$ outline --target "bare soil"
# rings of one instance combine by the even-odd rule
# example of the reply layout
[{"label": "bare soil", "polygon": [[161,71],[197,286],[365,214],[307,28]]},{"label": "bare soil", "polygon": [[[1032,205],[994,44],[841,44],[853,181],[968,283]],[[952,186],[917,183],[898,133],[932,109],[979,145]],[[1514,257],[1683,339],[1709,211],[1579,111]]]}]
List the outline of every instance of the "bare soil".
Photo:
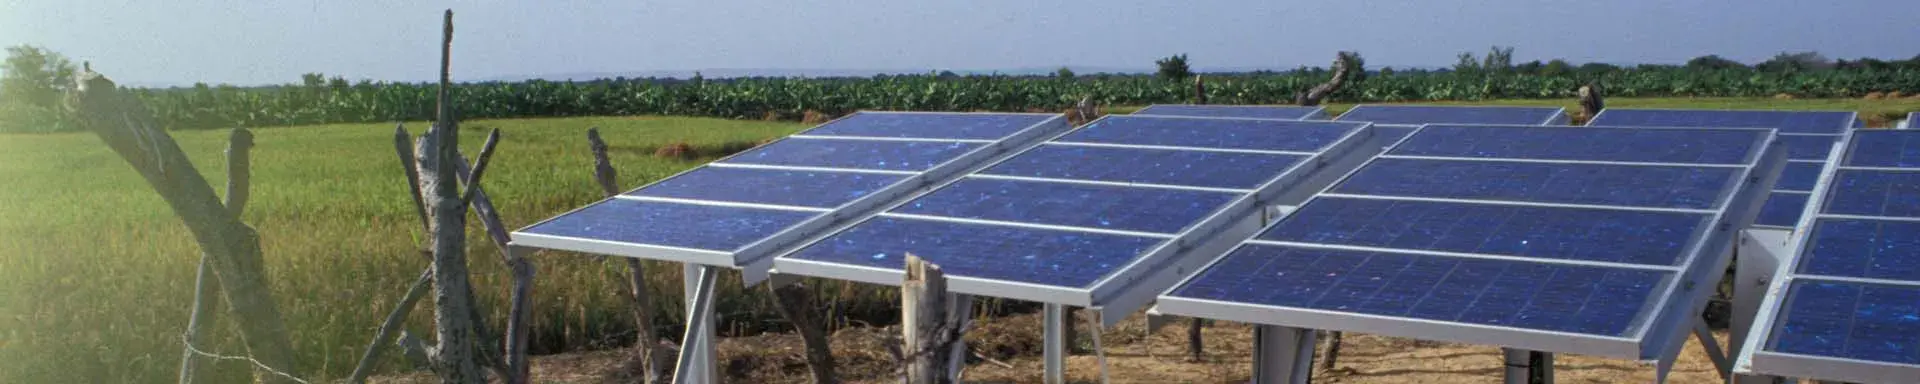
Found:
[{"label": "bare soil", "polygon": [[[1183,320],[1148,334],[1143,316],[1136,315],[1100,335],[1109,378],[1112,383],[1243,383],[1249,381],[1251,362],[1251,328],[1243,323],[1215,322],[1204,330],[1206,359],[1197,363],[1186,361],[1186,324]],[[1498,383],[1502,377],[1501,352],[1497,347],[1446,343],[1348,333],[1335,370],[1314,372],[1313,383]],[[972,358],[962,378],[969,383],[1038,383],[1042,381],[1041,320],[1039,314],[1023,314],[983,320],[966,336],[978,357]],[[765,334],[756,336],[722,339],[719,348],[722,372],[730,383],[805,383],[808,378],[800,338],[793,334]],[[849,383],[897,383],[893,364],[881,340],[893,329],[860,327],[842,330],[832,336],[841,379]],[[534,357],[533,377],[540,383],[631,383],[625,371],[628,350],[604,350]],[[1556,381],[1563,383],[1602,383],[1653,382],[1655,367],[1632,361],[1559,354],[1556,358]],[[1718,377],[1698,342],[1691,339],[1669,377],[1669,383],[1715,383]],[[1069,357],[1069,381],[1095,384],[1101,379],[1099,358],[1090,353]],[[376,383],[424,383],[433,381],[427,373],[412,373],[376,378]],[[1081,345],[1092,349],[1087,325],[1081,323]],[[1724,343],[1726,332],[1715,332]]]}]

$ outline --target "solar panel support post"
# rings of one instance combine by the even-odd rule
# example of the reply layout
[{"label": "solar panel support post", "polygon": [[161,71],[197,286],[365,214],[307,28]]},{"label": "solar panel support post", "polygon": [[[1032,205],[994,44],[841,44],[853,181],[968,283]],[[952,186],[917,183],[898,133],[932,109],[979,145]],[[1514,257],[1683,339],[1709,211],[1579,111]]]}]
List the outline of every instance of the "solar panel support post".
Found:
[{"label": "solar panel support post", "polygon": [[1313,358],[1317,344],[1317,332],[1311,329],[1269,325],[1259,325],[1254,328],[1253,382],[1259,384],[1304,384],[1310,381]]},{"label": "solar panel support post", "polygon": [[1503,384],[1531,384],[1533,357],[1531,351],[1511,348],[1503,348],[1505,366]]},{"label": "solar panel support post", "polygon": [[1049,303],[1044,305],[1044,319],[1043,350],[1045,371],[1044,382],[1048,384],[1065,384],[1066,341],[1061,327],[1068,325],[1064,323],[1065,305]]},{"label": "solar panel support post", "polygon": [[712,299],[717,270],[713,267],[696,264],[686,264],[683,270],[684,287],[687,300],[687,325],[674,375],[674,384],[699,383],[712,383],[717,376],[713,344],[714,333],[713,304]]},{"label": "solar panel support post", "polygon": [[1787,249],[1790,230],[1754,228],[1742,231],[1736,251],[1737,258],[1728,346],[1728,356],[1737,359],[1729,368],[1733,370],[1730,384],[1769,384],[1775,382],[1775,378],[1759,375],[1736,373],[1751,365],[1750,354],[1742,353],[1750,348],[1759,348],[1751,333],[1756,317],[1782,257],[1790,254]]},{"label": "solar panel support post", "polygon": [[952,351],[949,356],[949,367],[947,371],[951,377],[952,382],[959,383],[965,366],[965,361],[969,350],[964,337],[964,331],[971,326],[973,302],[972,295],[962,294],[949,294],[948,301],[951,307],[949,312],[952,319],[950,323],[960,327],[962,337],[952,342]]}]

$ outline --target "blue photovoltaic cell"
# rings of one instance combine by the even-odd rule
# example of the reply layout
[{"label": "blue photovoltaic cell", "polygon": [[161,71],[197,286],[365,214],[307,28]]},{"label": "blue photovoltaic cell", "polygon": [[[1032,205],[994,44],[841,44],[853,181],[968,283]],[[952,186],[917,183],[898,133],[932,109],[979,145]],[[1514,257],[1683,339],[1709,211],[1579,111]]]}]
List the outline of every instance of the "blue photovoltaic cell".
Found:
[{"label": "blue photovoltaic cell", "polygon": [[893,212],[940,216],[1173,234],[1200,220],[1241,195],[1232,193],[1044,182],[967,178],[896,208]]},{"label": "blue photovoltaic cell", "polygon": [[1495,158],[1724,164],[1744,164],[1756,145],[1767,132],[1760,130],[1657,129],[1571,129],[1563,127],[1487,127],[1430,125],[1423,128],[1394,148],[1389,154],[1398,155]]},{"label": "blue photovoltaic cell", "polygon": [[1905,364],[1920,364],[1920,288],[1813,280],[1795,280],[1791,285],[1777,328],[1773,333],[1770,349],[1781,352]]},{"label": "blue photovoltaic cell", "polygon": [[628,195],[661,197],[829,208],[840,206],[903,179],[901,175],[842,172],[821,172],[715,167],[710,166],[700,168],[629,193]]},{"label": "blue photovoltaic cell", "polygon": [[1665,272],[1496,260],[1273,246],[1248,244],[1225,257],[1173,292],[1171,296],[1278,306],[1316,309],[1587,334],[1621,336],[1628,334],[1635,319],[1641,317],[1652,294],[1669,275]]},{"label": "blue photovoltaic cell", "polygon": [[1252,189],[1280,174],[1301,160],[1304,156],[1270,154],[1075,146],[1069,145],[1042,145],[981,172],[987,174],[1101,181],[1227,188]]},{"label": "blue photovoltaic cell", "polygon": [[1811,191],[1817,183],[1818,176],[1825,163],[1809,162],[1790,162],[1785,165],[1781,175],[1775,184],[1774,190],[1800,191]]},{"label": "blue photovoltaic cell", "polygon": [[1317,151],[1337,141],[1359,127],[1360,124],[1311,121],[1258,120],[1137,116],[1109,116],[1056,140],[1064,142],[1198,147],[1207,148],[1298,151]]},{"label": "blue photovoltaic cell", "polygon": [[736,250],[816,215],[812,212],[806,212],[610,199],[522,230],[526,233],[618,242],[724,251]]},{"label": "blue photovoltaic cell", "polygon": [[[1905,130],[1872,130],[1856,132],[1853,146],[1844,164],[1848,166],[1913,168],[1920,168],[1920,130],[1920,126]],[[1920,121],[1910,121],[1909,124],[1920,124]]]},{"label": "blue photovoltaic cell", "polygon": [[1320,107],[1282,106],[1250,105],[1153,105],[1133,113],[1131,115],[1153,115],[1176,116],[1253,118],[1298,120],[1307,118],[1320,110]]},{"label": "blue photovoltaic cell", "polygon": [[1538,107],[1441,106],[1383,105],[1361,105],[1350,110],[1338,117],[1338,121],[1412,125],[1423,124],[1499,124],[1540,125],[1561,112],[1560,108]]},{"label": "blue photovoltaic cell", "polygon": [[1517,201],[1597,205],[1615,205],[1702,209],[1715,207],[1723,189],[1730,185],[1738,169],[1725,167],[1708,168],[1590,164],[1554,164],[1546,163],[1380,158],[1350,176],[1332,191],[1337,193],[1374,195]]},{"label": "blue photovoltaic cell", "polygon": [[1315,198],[1260,235],[1259,239],[1312,243],[1476,253],[1555,259],[1583,260],[1653,265],[1676,265],[1695,234],[1705,225],[1706,214],[1573,208],[1320,197]]},{"label": "blue photovoltaic cell", "polygon": [[1598,126],[1687,127],[1728,127],[1775,128],[1784,133],[1839,134],[1849,128],[1855,115],[1851,112],[1803,111],[1763,111],[1759,110],[1737,111],[1713,110],[1660,110],[1638,109],[1607,109],[1587,124]]},{"label": "blue photovoltaic cell", "polygon": [[1005,226],[966,224],[885,217],[876,217],[784,257],[898,270],[904,268],[904,254],[911,253],[940,266],[947,275],[1000,280],[1061,287],[1086,287],[1161,243],[1163,239],[1115,235],[1047,230]]},{"label": "blue photovoltaic cell", "polygon": [[922,171],[960,156],[982,145],[974,143],[946,142],[815,139],[789,138],[756,148],[722,161],[728,163],[742,163],[775,165],[887,170]]},{"label": "blue photovoltaic cell", "polygon": [[1902,221],[1819,218],[1815,222],[1804,258],[1797,273],[1818,275],[1920,281],[1920,222]]},{"label": "blue photovoltaic cell", "polygon": [[1823,213],[1849,215],[1872,216],[1920,217],[1920,171],[1880,171],[1841,169],[1836,175],[1825,203]]},{"label": "blue photovoltaic cell", "polygon": [[914,138],[998,140],[1045,121],[1055,115],[1027,114],[958,114],[936,113],[859,113],[804,132],[805,135]]},{"label": "blue photovoltaic cell", "polygon": [[1785,227],[1793,227],[1797,225],[1806,205],[1809,195],[1804,193],[1792,193],[1774,192],[1769,196],[1755,220],[1754,225]]},{"label": "blue photovoltaic cell", "polygon": [[1782,135],[1777,137],[1786,146],[1788,158],[1794,160],[1826,160],[1839,136],[1809,135]]}]

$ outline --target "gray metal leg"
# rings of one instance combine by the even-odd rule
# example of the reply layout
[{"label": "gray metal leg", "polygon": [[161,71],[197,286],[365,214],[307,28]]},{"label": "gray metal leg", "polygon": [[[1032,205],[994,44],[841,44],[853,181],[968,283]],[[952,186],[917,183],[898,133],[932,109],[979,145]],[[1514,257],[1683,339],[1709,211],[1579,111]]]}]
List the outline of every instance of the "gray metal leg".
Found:
[{"label": "gray metal leg", "polygon": [[[952,344],[948,371],[952,378],[952,382],[959,383],[961,379],[968,351],[968,347],[965,341],[961,339],[956,341]],[[960,294],[950,294],[948,300],[952,307],[950,313],[954,319],[960,320],[955,325],[959,327],[972,319],[972,295]],[[966,328],[961,328],[963,336]]]},{"label": "gray metal leg", "polygon": [[708,266],[689,264],[684,270],[687,305],[687,324],[674,376],[675,384],[694,383],[712,383],[717,376],[715,371],[713,341],[713,322],[712,294],[718,270]]},{"label": "gray metal leg", "polygon": [[1727,357],[1713,336],[1710,329],[1704,322],[1694,324],[1693,333],[1697,340],[1702,344],[1703,348],[1719,373],[1723,380],[1730,379],[1731,367]]},{"label": "gray metal leg", "polygon": [[1504,377],[1503,383],[1508,384],[1529,384],[1532,364],[1530,351],[1518,349],[1507,348],[1503,348],[1505,364]]},{"label": "gray metal leg", "polygon": [[1531,367],[1534,371],[1539,372],[1536,376],[1540,377],[1541,381],[1535,384],[1553,384],[1555,380],[1554,354],[1545,352],[1532,352],[1532,356],[1538,357],[1533,367]]},{"label": "gray metal leg", "polygon": [[[1755,318],[1782,258],[1788,254],[1786,248],[1790,233],[1786,230],[1764,229],[1747,229],[1742,232],[1736,248],[1736,268],[1727,356],[1734,361],[1726,368],[1731,370],[1747,364],[1744,360],[1745,350],[1756,347],[1757,340],[1748,340]],[[1730,382],[1736,384],[1768,384],[1777,382],[1776,378],[1746,374],[1734,374]]]},{"label": "gray metal leg", "polygon": [[1061,328],[1070,324],[1063,324],[1065,306],[1057,304],[1045,304],[1044,311],[1044,327],[1043,348],[1045,372],[1044,382],[1048,384],[1065,384],[1065,360],[1067,351],[1064,336]]},{"label": "gray metal leg", "polygon": [[1317,332],[1307,329],[1267,325],[1255,326],[1254,337],[1253,382],[1259,384],[1276,384],[1281,383],[1304,384],[1309,381],[1312,370],[1312,360],[1317,342]]}]

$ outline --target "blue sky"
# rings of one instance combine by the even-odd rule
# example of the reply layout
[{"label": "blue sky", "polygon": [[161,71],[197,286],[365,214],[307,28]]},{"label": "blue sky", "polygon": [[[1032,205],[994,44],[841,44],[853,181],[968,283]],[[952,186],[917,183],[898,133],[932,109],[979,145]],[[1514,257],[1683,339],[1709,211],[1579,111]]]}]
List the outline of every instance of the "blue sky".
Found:
[{"label": "blue sky", "polygon": [[434,78],[440,10],[452,7],[456,12],[455,79],[479,79],[514,75],[732,68],[874,69],[980,69],[1071,66],[1148,68],[1156,57],[1185,52],[1198,69],[1325,65],[1337,50],[1359,50],[1372,66],[1447,66],[1460,51],[1484,52],[1491,45],[1515,46],[1515,61],[1560,58],[1577,61],[1677,63],[1708,52],[1751,63],[1783,51],[1817,50],[1831,57],[1908,58],[1920,53],[1920,1],[1697,0],[1267,1],[914,1],[852,0],[809,2],[702,0],[600,2],[299,0],[295,1],[0,0],[0,45],[35,44],[87,61],[123,82],[157,84],[196,82],[250,84],[294,82],[300,73],[321,72],[357,79],[422,80]]}]

